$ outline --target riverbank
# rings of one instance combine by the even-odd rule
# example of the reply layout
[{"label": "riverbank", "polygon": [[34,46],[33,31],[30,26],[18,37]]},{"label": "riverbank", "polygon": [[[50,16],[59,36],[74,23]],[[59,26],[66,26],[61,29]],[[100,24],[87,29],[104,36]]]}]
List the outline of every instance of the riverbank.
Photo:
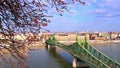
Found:
[{"label": "riverbank", "polygon": [[38,42],[34,42],[26,44],[27,47],[45,47],[45,43],[41,42],[42,41],[36,41]]},{"label": "riverbank", "polygon": [[88,42],[91,44],[109,44],[120,43],[120,40],[89,40]]},{"label": "riverbank", "polygon": [[[88,40],[88,43],[91,44],[109,44],[120,43],[120,40],[109,40],[103,41],[105,40]],[[66,45],[70,45],[76,42],[77,41],[58,41],[61,43]]]}]

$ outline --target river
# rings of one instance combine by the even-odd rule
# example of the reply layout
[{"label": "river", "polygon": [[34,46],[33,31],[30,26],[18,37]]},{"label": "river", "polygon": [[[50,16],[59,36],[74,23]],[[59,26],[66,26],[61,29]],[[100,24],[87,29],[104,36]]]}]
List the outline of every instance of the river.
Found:
[{"label": "river", "polygon": [[[17,48],[12,51],[12,48],[11,50],[9,49],[10,50],[3,49],[5,50],[1,49],[0,50],[0,68],[72,68],[72,63],[71,65],[73,58],[70,54],[69,54],[63,50],[59,48],[54,49],[56,48],[49,49],[44,47],[25,47],[23,48]],[[94,45],[95,47],[110,57],[114,59],[119,62],[120,62],[120,44],[101,44],[99,45],[98,44]]]},{"label": "river", "polygon": [[120,63],[120,43],[114,43],[110,44],[94,44],[95,49],[96,48],[111,58],[115,60]]}]

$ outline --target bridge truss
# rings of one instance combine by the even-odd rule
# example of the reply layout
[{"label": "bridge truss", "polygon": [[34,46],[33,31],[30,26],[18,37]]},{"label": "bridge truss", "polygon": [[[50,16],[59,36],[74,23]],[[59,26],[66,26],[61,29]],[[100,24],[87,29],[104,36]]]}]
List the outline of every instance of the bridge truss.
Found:
[{"label": "bridge truss", "polygon": [[55,45],[60,47],[68,52],[73,56],[79,60],[81,60],[86,61],[84,62],[91,64],[89,65],[93,67],[91,68],[120,68],[120,63],[119,63],[114,60],[110,58],[106,55],[101,52],[91,45],[89,45],[85,37],[85,41],[83,42],[79,42],[78,39],[77,35],[76,37],[76,42],[74,44],[67,46],[63,44],[58,42],[55,38],[55,36],[53,36],[49,37],[50,38],[46,41],[46,45],[47,44],[54,46]]}]

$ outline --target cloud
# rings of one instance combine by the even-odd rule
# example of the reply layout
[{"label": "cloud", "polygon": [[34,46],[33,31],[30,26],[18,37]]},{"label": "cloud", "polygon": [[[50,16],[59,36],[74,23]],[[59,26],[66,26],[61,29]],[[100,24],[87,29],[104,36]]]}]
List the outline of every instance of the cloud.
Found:
[{"label": "cloud", "polygon": [[76,16],[78,12],[75,10],[70,10],[70,14],[69,12],[70,16]]},{"label": "cloud", "polygon": [[94,9],[92,9],[88,11],[90,14],[94,14],[98,17],[116,17],[120,16],[120,6],[119,8],[120,4],[120,0],[94,0],[90,1],[91,0],[87,1],[89,4],[89,6],[94,6]]}]

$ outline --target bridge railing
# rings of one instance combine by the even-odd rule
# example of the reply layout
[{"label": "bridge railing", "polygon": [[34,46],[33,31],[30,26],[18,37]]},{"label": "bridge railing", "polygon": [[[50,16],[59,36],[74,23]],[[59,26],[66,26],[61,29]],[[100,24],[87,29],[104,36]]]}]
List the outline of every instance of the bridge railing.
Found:
[{"label": "bridge railing", "polygon": [[120,64],[109,57],[107,56],[103,53],[96,49],[94,46],[90,45],[84,45],[85,48],[96,57],[104,63],[108,65],[113,68],[120,68]]}]

